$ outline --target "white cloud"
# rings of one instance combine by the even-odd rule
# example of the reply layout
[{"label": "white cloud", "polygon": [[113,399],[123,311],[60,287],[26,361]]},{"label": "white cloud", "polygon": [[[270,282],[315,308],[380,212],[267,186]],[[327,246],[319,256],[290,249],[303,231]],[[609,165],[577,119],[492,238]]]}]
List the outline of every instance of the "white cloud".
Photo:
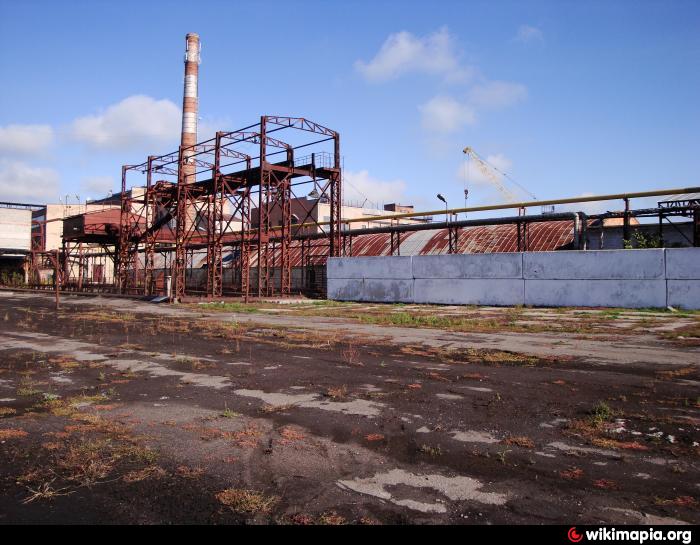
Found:
[{"label": "white cloud", "polygon": [[20,161],[6,160],[0,160],[0,200],[19,202],[44,203],[55,201],[59,191],[59,177],[57,172],[50,168],[32,166]]},{"label": "white cloud", "polygon": [[81,190],[86,193],[86,196],[94,198],[105,197],[110,191],[117,192],[116,180],[111,176],[91,176],[83,179],[81,183]]},{"label": "white cloud", "polygon": [[355,69],[369,81],[378,82],[391,80],[410,73],[431,75],[441,77],[444,82],[461,84],[465,90],[458,97],[438,94],[420,106],[423,127],[427,130],[445,134],[453,133],[475,123],[479,112],[483,110],[498,110],[512,105],[527,98],[527,90],[524,85],[505,81],[492,81],[483,76],[477,68],[463,63],[461,53],[457,48],[455,39],[445,26],[436,32],[425,36],[418,36],[406,31],[390,34],[371,61],[356,60]]},{"label": "white cloud", "polygon": [[470,90],[470,101],[474,106],[486,109],[498,109],[505,108],[523,100],[527,97],[527,89],[524,85],[520,84],[503,81],[491,81],[476,85]]},{"label": "white cloud", "polygon": [[217,131],[225,131],[232,126],[231,122],[226,118],[216,117],[218,118],[209,117],[205,118],[199,118],[198,127],[198,132],[197,141],[201,142],[215,137]]},{"label": "white cloud", "polygon": [[514,40],[523,43],[536,42],[540,42],[544,41],[544,37],[542,32],[539,28],[525,24],[519,27]]},{"label": "white cloud", "polygon": [[405,193],[407,185],[403,180],[384,181],[370,176],[367,170],[362,170],[357,172],[348,171],[344,171],[343,176],[343,198],[345,202],[362,205],[364,203],[371,205],[380,206],[384,203],[404,202],[407,199]]},{"label": "white cloud", "polygon": [[79,118],[74,121],[71,128],[71,135],[76,139],[95,149],[122,151],[127,150],[138,150],[148,147],[160,147],[167,144],[176,145],[180,133],[181,119],[181,109],[168,99],[157,100],[151,97],[142,95],[134,95],[108,107],[102,113]]},{"label": "white cloud", "polygon": [[440,133],[451,133],[460,130],[466,126],[475,124],[477,120],[477,112],[487,110],[496,110],[505,108],[525,99],[527,95],[527,88],[520,84],[501,81],[486,81],[473,86],[465,100],[459,100],[453,97],[444,95],[437,95],[419,107],[422,117],[423,127],[428,130]]},{"label": "white cloud", "polygon": [[45,151],[52,145],[54,138],[54,132],[51,126],[47,125],[26,125],[12,124],[0,128],[0,155],[33,155],[40,154]]},{"label": "white cloud", "polygon": [[437,132],[447,133],[454,132],[462,128],[466,125],[474,124],[476,120],[476,115],[473,107],[448,96],[435,96],[426,103],[419,107],[422,117],[422,123],[425,129]]},{"label": "white cloud", "polygon": [[443,27],[438,31],[423,37],[416,36],[409,32],[404,31],[392,34],[388,37],[374,58],[368,62],[357,60],[354,67],[369,81],[386,81],[410,73],[418,73],[442,76],[449,81],[463,81],[468,79],[474,74],[471,67],[461,65],[454,41],[447,28]]}]

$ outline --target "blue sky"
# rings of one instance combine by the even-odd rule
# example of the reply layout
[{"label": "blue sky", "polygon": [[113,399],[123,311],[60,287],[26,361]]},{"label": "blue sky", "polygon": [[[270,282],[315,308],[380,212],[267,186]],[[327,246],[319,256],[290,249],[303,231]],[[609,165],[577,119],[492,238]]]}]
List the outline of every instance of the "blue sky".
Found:
[{"label": "blue sky", "polygon": [[[348,198],[415,204],[421,208],[440,208],[434,194],[442,192],[453,206],[462,206],[465,168],[462,148],[469,145],[542,199],[700,184],[700,1],[556,1],[426,2],[400,1],[133,2],[0,0],[0,68],[4,75],[0,93],[0,200],[55,201],[61,195],[99,198],[118,185],[121,164],[142,162],[147,155],[174,150],[178,144],[182,89],[184,37],[187,32],[199,32],[203,43],[200,73],[200,135],[249,125],[263,113],[306,117],[340,131]],[[472,165],[468,169],[471,205],[504,199]]]}]

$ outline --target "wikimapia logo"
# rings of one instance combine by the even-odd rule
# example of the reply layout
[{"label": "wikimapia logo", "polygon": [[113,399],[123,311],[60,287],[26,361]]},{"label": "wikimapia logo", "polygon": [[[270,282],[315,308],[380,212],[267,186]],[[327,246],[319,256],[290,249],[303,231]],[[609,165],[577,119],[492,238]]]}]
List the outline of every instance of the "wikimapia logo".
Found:
[{"label": "wikimapia logo", "polygon": [[617,530],[614,528],[607,528],[601,527],[595,530],[586,530],[581,533],[577,532],[576,527],[571,527],[567,533],[567,537],[571,543],[580,543],[585,537],[586,541],[624,541],[642,544],[648,541],[679,541],[686,545],[692,543],[692,530],[655,530],[651,527],[641,530]]}]

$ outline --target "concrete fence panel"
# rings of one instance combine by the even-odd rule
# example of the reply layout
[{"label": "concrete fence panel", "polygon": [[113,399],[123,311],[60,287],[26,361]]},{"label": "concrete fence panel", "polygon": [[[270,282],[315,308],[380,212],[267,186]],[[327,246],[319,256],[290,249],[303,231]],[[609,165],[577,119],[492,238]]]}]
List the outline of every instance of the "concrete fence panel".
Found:
[{"label": "concrete fence panel", "polygon": [[700,309],[700,248],[666,249],[667,304],[672,306],[689,309]]},{"label": "concrete fence panel", "polygon": [[587,280],[602,279],[665,279],[664,254],[664,249],[650,249],[648,250],[611,250],[577,251],[536,252],[523,254],[523,268],[525,280],[538,279],[564,280],[575,279]]},{"label": "concrete fence panel", "polygon": [[520,279],[499,278],[487,279],[473,279],[458,278],[454,279],[414,279],[414,302],[419,303],[427,303],[461,305],[478,305],[507,306],[524,304],[524,281]]},{"label": "concrete fence panel", "polygon": [[406,302],[447,304],[561,306],[622,307],[634,308],[676,306],[681,308],[700,309],[700,248],[674,249],[574,251],[498,254],[473,254],[340,258],[333,258],[328,260],[328,296],[332,299],[375,302]]},{"label": "concrete fence panel", "polygon": [[666,249],[666,278],[671,279],[700,280],[700,248],[680,248],[676,249]]},{"label": "concrete fence panel", "polygon": [[379,257],[329,258],[327,264],[328,279],[335,278],[358,279],[364,278],[385,279],[413,279],[412,271],[411,256],[381,256]]},{"label": "concrete fence panel", "polygon": [[364,280],[362,301],[375,302],[385,302],[410,303],[414,301],[414,281],[411,279],[377,279],[369,278]]},{"label": "concrete fence panel", "polygon": [[555,307],[564,306],[615,307],[639,308],[652,307],[666,307],[666,280],[575,279],[569,280],[525,280],[525,305]]},{"label": "concrete fence panel", "polygon": [[363,296],[363,291],[364,279],[342,279],[329,277],[327,281],[327,297],[332,300],[351,301],[361,301]]},{"label": "concrete fence panel", "polygon": [[521,253],[492,253],[490,254],[463,254],[441,255],[430,255],[414,256],[412,261],[413,267],[413,278],[418,279],[449,279],[453,278],[472,279],[519,279],[523,277],[522,266],[523,257]]}]

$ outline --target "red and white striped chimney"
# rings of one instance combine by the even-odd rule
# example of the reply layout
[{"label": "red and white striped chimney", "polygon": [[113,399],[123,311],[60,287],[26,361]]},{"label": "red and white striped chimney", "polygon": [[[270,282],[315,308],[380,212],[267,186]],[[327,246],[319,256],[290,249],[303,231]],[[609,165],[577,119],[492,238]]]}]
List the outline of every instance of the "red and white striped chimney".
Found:
[{"label": "red and white striped chimney", "polygon": [[[194,145],[197,141],[198,97],[198,72],[200,61],[200,42],[199,35],[195,33],[187,33],[186,38],[185,67],[181,145],[185,147]],[[193,183],[195,179],[195,165],[188,162],[188,157],[192,152],[185,152],[183,172],[184,183]]]}]

